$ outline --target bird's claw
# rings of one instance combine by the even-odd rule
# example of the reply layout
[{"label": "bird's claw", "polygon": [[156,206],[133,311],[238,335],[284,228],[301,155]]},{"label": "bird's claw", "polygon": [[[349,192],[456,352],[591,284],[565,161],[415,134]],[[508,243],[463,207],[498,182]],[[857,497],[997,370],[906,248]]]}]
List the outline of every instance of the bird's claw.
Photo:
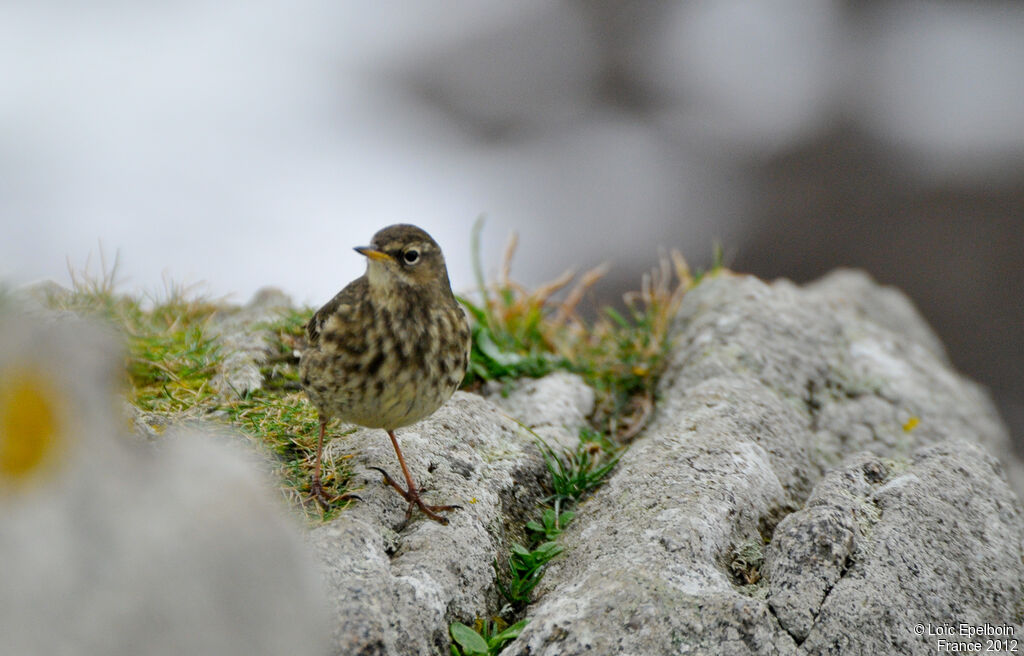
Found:
[{"label": "bird's claw", "polygon": [[411,518],[413,506],[417,507],[429,518],[443,525],[448,525],[448,519],[436,513],[445,512],[462,508],[457,505],[440,505],[432,506],[424,503],[420,495],[421,491],[414,487],[407,490],[401,487],[384,469],[377,467],[369,467],[381,473],[384,478],[384,483],[391,487],[409,503],[406,511],[405,522]]},{"label": "bird's claw", "polygon": [[329,509],[331,505],[343,500],[352,500],[350,499],[363,500],[357,494],[347,493],[332,496],[327,494],[319,480],[313,480],[310,486],[310,494],[307,498],[308,501],[314,501],[318,503],[324,511]]}]

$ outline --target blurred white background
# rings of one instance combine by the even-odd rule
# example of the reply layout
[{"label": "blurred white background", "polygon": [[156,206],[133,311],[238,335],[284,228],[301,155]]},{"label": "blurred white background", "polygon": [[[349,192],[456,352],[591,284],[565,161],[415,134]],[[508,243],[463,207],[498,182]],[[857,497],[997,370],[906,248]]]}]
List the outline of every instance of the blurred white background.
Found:
[{"label": "blurred white background", "polygon": [[840,265],[859,266],[909,292],[947,342],[956,365],[993,389],[1018,436],[1024,434],[1024,242],[1024,5],[1015,2],[786,0],[772,3],[635,1],[404,2],[380,3],[251,0],[245,3],[38,0],[0,4],[0,278],[16,285],[47,277],[68,284],[67,268],[119,251],[125,289],[160,290],[164,276],[243,302],[261,285],[278,285],[303,303],[321,303],[363,270],[363,260],[350,249],[390,222],[417,222],[443,244],[456,290],[471,288],[469,231],[475,217],[489,215],[483,248],[487,269],[494,270],[508,230],[521,233],[515,276],[528,284],[609,260],[614,272],[597,292],[611,299],[654,262],[659,247],[677,247],[697,266],[708,265],[713,239],[722,240],[734,269],[806,281]]}]

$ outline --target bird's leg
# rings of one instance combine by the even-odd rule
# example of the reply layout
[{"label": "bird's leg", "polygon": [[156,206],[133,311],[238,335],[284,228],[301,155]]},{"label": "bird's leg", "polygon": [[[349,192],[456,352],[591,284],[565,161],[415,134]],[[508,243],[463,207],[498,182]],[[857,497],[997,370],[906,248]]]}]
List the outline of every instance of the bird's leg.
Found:
[{"label": "bird's leg", "polygon": [[431,519],[444,525],[448,525],[448,519],[436,513],[448,511],[461,508],[456,505],[446,505],[430,506],[425,504],[420,497],[420,492],[413,480],[404,458],[393,430],[387,430],[407,483],[407,489],[404,489],[382,469],[374,467],[384,475],[384,481],[409,502],[406,514],[407,518],[411,515],[413,505],[417,506],[423,513]]},{"label": "bird's leg", "polygon": [[327,420],[325,416],[321,415],[319,419],[319,432],[316,456],[310,487],[311,498],[317,501],[322,507],[327,508],[331,501],[327,496],[323,489],[320,478],[321,472],[321,465],[323,444]]}]

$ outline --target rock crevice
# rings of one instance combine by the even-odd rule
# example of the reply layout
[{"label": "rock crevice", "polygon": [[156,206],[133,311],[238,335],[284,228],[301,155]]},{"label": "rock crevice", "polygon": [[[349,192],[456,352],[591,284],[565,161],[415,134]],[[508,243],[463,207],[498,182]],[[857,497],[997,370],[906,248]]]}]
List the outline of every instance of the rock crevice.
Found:
[{"label": "rock crevice", "polygon": [[[360,500],[334,521],[311,531],[310,541],[325,570],[326,586],[335,622],[333,641],[335,654],[448,654],[448,624],[492,615],[502,606],[495,589],[492,563],[506,556],[512,541],[522,541],[522,528],[545,495],[546,467],[535,438],[501,408],[475,394],[461,392],[429,419],[397,432],[407,461],[430,500],[461,505],[461,509],[448,514],[450,525],[443,526],[416,515],[406,524],[404,500],[380,483],[380,475],[371,466],[394,469],[394,454],[384,431],[363,429],[332,441],[326,451],[327,460],[353,452],[354,484],[361,485]],[[502,401],[517,408],[523,420],[574,434],[593,401],[592,392],[575,376],[562,375],[524,387]],[[556,408],[546,394],[536,394],[536,388],[558,391]]]}]

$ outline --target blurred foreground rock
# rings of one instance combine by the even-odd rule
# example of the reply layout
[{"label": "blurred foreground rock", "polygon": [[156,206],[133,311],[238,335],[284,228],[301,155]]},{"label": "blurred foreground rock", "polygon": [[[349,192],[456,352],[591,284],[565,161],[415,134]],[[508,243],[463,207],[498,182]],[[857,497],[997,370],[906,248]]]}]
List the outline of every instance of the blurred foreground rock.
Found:
[{"label": "blurred foreground rock", "polygon": [[125,654],[313,655],[325,653],[328,635],[322,590],[297,523],[285,514],[271,482],[260,474],[251,457],[214,435],[171,429],[155,447],[122,435],[114,382],[120,379],[123,360],[111,337],[80,321],[7,315],[0,318],[0,605],[0,654],[114,656]]}]

